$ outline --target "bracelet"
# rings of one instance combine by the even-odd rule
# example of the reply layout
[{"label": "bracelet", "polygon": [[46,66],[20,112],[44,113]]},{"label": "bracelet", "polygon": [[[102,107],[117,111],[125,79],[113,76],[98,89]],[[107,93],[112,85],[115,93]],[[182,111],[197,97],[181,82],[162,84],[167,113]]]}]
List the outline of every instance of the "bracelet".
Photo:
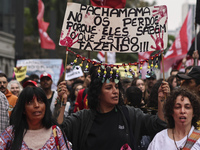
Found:
[{"label": "bracelet", "polygon": [[61,104],[61,99],[60,101],[59,97],[56,98],[57,104]]},{"label": "bracelet", "polygon": [[62,106],[66,106],[66,103],[62,103]]}]

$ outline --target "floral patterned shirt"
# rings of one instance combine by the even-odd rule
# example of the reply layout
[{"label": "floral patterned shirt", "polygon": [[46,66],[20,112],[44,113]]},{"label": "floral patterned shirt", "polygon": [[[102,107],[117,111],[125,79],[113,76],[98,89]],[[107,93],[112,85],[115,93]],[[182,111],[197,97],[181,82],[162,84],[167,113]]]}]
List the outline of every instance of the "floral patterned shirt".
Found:
[{"label": "floral patterned shirt", "polygon": [[[12,132],[13,130],[13,126],[10,126],[8,127],[1,133],[0,138],[0,149],[3,150],[7,150],[11,149],[12,140],[14,139],[14,136]],[[59,127],[57,125],[56,127],[57,135],[58,139],[58,143],[60,148],[60,150],[72,150],[70,145],[69,144],[68,140],[67,143],[67,147],[63,136],[63,135]],[[38,150],[57,150],[56,143],[53,133],[53,131],[50,137],[44,145],[43,147]],[[24,141],[22,141],[22,145],[21,150],[33,150],[29,148]]]}]

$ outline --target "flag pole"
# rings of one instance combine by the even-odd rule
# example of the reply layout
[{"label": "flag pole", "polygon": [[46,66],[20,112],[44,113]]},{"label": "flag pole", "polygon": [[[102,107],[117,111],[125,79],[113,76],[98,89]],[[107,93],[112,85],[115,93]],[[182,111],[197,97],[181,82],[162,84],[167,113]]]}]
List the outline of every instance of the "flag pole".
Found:
[{"label": "flag pole", "polygon": [[109,62],[107,60],[107,52],[105,52],[105,63]]},{"label": "flag pole", "polygon": [[68,53],[68,47],[66,47],[66,57],[65,62],[64,75],[63,81],[65,81],[66,71],[67,65]]},{"label": "flag pole", "polygon": [[163,52],[161,53],[162,65],[163,76],[163,80],[165,80],[164,65]]},{"label": "flag pole", "polygon": [[[197,51],[197,24],[195,22],[195,50],[194,51]],[[198,65],[198,61],[197,58],[194,58],[194,66],[197,66]],[[194,53],[195,52],[193,52],[193,53]]]},{"label": "flag pole", "polygon": [[[66,47],[66,57],[65,61],[64,74],[63,81],[65,81],[66,71],[67,66],[68,52],[68,47]],[[61,107],[63,103],[63,95],[61,101]]]},{"label": "flag pole", "polygon": [[[164,65],[163,52],[161,53],[162,65],[163,77],[163,81],[165,81],[165,76],[164,69]],[[165,101],[167,97],[167,96],[165,93]]]}]

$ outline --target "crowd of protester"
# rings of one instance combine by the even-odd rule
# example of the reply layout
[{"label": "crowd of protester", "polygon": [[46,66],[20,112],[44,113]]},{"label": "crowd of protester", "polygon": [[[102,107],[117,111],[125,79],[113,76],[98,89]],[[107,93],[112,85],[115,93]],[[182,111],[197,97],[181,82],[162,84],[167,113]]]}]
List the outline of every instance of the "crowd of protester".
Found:
[{"label": "crowd of protester", "polygon": [[[28,148],[37,149],[42,148],[59,149],[118,149],[151,150],[170,147],[170,149],[179,149],[187,146],[187,141],[194,132],[198,132],[199,121],[200,117],[198,110],[200,106],[199,98],[200,94],[200,66],[189,66],[185,68],[185,72],[179,72],[179,70],[172,70],[169,77],[165,80],[159,79],[153,71],[147,74],[145,80],[138,77],[129,78],[129,77],[120,78],[117,71],[109,67],[105,68],[98,66],[92,66],[87,74],[81,77],[68,80],[64,80],[64,74],[61,75],[57,85],[57,90],[52,90],[53,81],[51,74],[45,72],[40,75],[32,74],[24,79],[23,81],[19,82],[14,78],[9,81],[5,73],[0,73],[0,97],[1,101],[0,120],[0,133],[0,149],[24,149]],[[200,142],[197,138],[192,149],[199,148]],[[42,133],[42,136],[36,135]],[[40,139],[44,137],[45,141]],[[32,144],[31,140],[36,142]],[[162,140],[166,142],[159,142]]]}]

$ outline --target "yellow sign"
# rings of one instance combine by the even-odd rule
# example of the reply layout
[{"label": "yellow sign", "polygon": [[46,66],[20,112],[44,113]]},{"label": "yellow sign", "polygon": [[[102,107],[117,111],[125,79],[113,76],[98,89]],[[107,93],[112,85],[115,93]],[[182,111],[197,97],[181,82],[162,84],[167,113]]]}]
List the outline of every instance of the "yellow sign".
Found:
[{"label": "yellow sign", "polygon": [[24,79],[25,79],[26,74],[27,70],[27,66],[22,66],[24,67],[14,67],[15,77],[16,75],[16,80],[20,82]]},{"label": "yellow sign", "polygon": [[[129,65],[128,67],[127,65],[125,69],[122,65],[121,67],[122,63],[116,63],[113,65],[117,65],[120,66],[119,69],[120,74],[121,78],[132,78],[133,75],[131,74],[129,70],[130,69]],[[137,75],[137,66],[131,66],[131,69],[135,74],[135,78]],[[126,68],[127,72],[125,70]]]}]

